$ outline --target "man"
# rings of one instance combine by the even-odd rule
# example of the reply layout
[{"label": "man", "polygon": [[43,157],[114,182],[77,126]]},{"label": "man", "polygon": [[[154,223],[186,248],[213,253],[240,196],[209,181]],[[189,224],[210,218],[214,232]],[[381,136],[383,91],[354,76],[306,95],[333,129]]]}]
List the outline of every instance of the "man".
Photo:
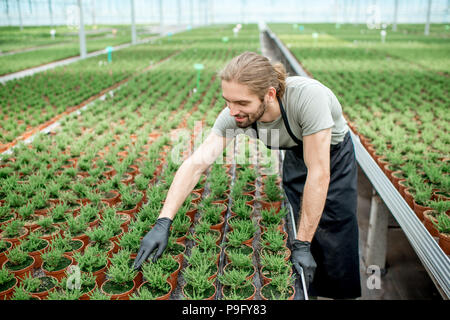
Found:
[{"label": "man", "polygon": [[246,52],[231,60],[221,73],[223,98],[228,105],[218,116],[210,134],[196,151],[180,167],[175,176],[163,208],[155,226],[143,239],[136,260],[136,269],[157,248],[154,261],[161,255],[166,246],[171,222],[183,202],[195,186],[200,176],[215,160],[235,135],[245,129],[250,129],[270,148],[286,149],[283,167],[283,187],[294,210],[296,223],[299,219],[296,238],[292,243],[292,263],[304,269],[310,296],[321,296],[333,298],[355,298],[361,295],[358,248],[358,229],[356,217],[357,183],[357,170],[353,146],[340,104],[332,91],[316,80],[303,77],[287,77],[284,68],[281,64],[272,65],[267,58],[252,52]]}]

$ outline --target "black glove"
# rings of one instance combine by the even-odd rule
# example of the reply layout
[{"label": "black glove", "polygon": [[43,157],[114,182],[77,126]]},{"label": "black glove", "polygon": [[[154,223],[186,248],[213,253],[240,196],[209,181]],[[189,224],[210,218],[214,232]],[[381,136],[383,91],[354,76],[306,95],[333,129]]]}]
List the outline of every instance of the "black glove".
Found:
[{"label": "black glove", "polygon": [[305,278],[306,287],[308,289],[311,282],[313,281],[314,275],[317,265],[310,251],[310,247],[311,243],[306,241],[302,241],[295,239],[292,244],[292,248],[291,259],[294,266],[299,274],[300,276],[300,271],[298,265],[302,267]]},{"label": "black glove", "polygon": [[169,235],[170,227],[172,223],[171,219],[164,217],[157,220],[154,226],[145,236],[142,240],[139,251],[134,262],[134,268],[139,269],[142,263],[147,260],[150,254],[156,249],[157,251],[153,258],[154,263],[161,255],[167,246]]}]

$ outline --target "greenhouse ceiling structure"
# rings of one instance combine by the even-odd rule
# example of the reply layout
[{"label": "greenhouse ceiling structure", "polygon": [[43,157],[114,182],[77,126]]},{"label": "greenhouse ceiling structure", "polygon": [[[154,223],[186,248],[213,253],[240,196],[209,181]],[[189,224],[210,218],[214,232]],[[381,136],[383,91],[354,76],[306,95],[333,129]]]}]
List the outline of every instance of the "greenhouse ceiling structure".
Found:
[{"label": "greenhouse ceiling structure", "polygon": [[[273,315],[287,310],[284,303],[271,304],[269,300],[433,300],[433,310],[442,312],[450,291],[450,0],[229,0],[0,0],[0,300],[184,300],[165,311],[174,316]],[[235,300],[201,307],[187,300]],[[18,306],[10,301],[3,301],[2,308]],[[255,303],[242,304],[241,300],[259,300]],[[305,301],[301,307],[317,306]],[[33,306],[46,305],[38,301]]]}]

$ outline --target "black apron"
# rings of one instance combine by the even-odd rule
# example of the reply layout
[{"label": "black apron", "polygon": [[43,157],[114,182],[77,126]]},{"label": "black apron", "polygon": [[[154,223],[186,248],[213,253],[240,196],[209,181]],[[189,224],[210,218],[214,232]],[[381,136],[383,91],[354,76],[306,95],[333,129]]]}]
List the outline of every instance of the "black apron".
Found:
[{"label": "black apron", "polygon": [[[342,142],[330,146],[330,181],[324,210],[311,243],[311,252],[317,264],[314,279],[308,291],[310,296],[319,296],[337,299],[349,299],[361,296],[361,290],[359,264],[357,210],[357,167],[353,144],[349,132],[348,132]],[[281,114],[288,133],[298,145],[291,148],[278,148],[286,150],[283,165],[283,187],[293,210],[296,226],[298,226],[300,207],[300,200],[302,196],[307,174],[307,170],[303,157],[303,143],[292,132],[280,98],[278,98]],[[256,121],[252,126],[258,136]]]}]

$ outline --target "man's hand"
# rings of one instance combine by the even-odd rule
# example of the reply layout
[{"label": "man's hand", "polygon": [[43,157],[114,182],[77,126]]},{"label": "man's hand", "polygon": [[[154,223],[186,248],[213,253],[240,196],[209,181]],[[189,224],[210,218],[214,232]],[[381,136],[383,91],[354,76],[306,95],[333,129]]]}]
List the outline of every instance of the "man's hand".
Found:
[{"label": "man's hand", "polygon": [[134,265],[134,269],[139,269],[142,263],[147,260],[150,254],[157,248],[157,251],[153,258],[153,263],[160,257],[167,246],[169,235],[170,227],[172,223],[172,219],[166,218],[160,218],[156,221],[155,225],[145,236],[142,240],[140,248],[135,260]]},{"label": "man's hand", "polygon": [[301,241],[297,239],[293,241],[291,259],[294,266],[299,274],[300,274],[298,266],[302,266],[304,274],[305,278],[306,286],[308,289],[310,284],[313,280],[315,271],[317,266],[315,261],[310,251],[310,247],[311,243],[306,241]]}]

